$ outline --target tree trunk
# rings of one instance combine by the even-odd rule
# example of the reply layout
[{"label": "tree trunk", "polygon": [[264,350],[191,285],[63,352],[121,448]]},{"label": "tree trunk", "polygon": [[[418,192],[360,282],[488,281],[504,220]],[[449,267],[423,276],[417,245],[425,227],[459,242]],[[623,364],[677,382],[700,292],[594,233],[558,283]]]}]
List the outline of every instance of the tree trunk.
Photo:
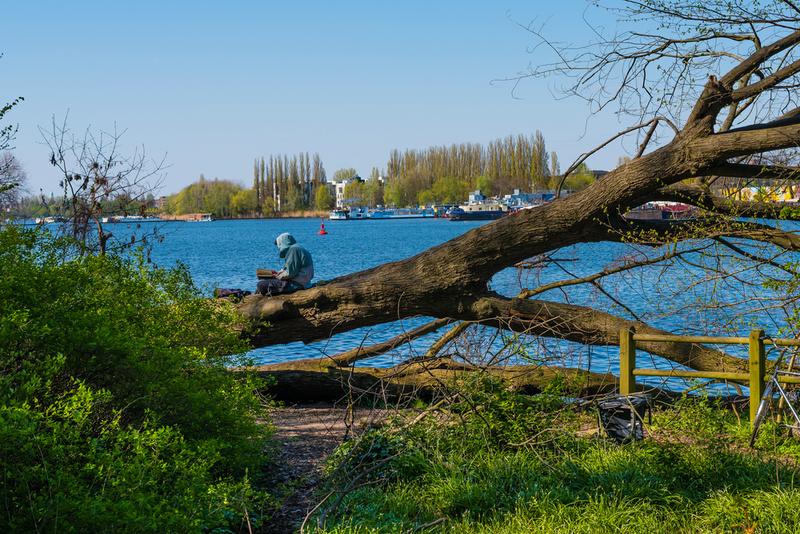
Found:
[{"label": "tree trunk", "polygon": [[504,379],[510,386],[528,393],[538,393],[556,377],[563,379],[569,392],[577,396],[586,396],[616,391],[618,380],[613,374],[599,374],[573,369],[539,366],[513,366],[483,369],[456,364],[448,360],[440,360],[436,362],[412,363],[386,369],[367,367],[338,367],[325,364],[315,359],[259,366],[255,368],[256,373],[271,380],[266,392],[273,398],[286,402],[338,402],[347,397],[368,401],[383,400],[393,402],[415,398],[429,400],[447,393],[448,388],[453,382],[469,373],[484,372]]}]

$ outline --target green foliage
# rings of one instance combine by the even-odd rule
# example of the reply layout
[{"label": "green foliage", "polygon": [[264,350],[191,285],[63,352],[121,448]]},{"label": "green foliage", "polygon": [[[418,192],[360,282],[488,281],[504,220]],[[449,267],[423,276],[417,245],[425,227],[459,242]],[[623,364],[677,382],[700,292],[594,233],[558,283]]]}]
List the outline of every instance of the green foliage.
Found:
[{"label": "green foliage", "polygon": [[718,400],[705,396],[699,398],[685,396],[675,403],[671,410],[664,412],[660,420],[656,421],[656,429],[661,425],[670,430],[676,430],[691,436],[695,439],[714,445],[722,444],[725,440],[723,436],[738,429],[739,422],[730,411],[724,410]]},{"label": "green foliage", "polygon": [[176,214],[199,213],[211,213],[218,217],[224,217],[232,215],[231,203],[232,197],[241,191],[243,187],[229,181],[215,179],[209,182],[201,175],[198,181],[188,186],[169,198],[168,203],[170,213]]},{"label": "green foliage", "polygon": [[346,203],[353,206],[361,206],[365,204],[365,199],[364,182],[359,181],[355,181],[346,184],[344,194],[344,198]]},{"label": "green foliage", "polygon": [[[402,420],[367,434],[361,441],[345,445],[333,459],[329,471],[333,489],[348,489],[336,508],[326,511],[326,525],[317,532],[405,532],[436,521],[438,531],[455,533],[600,532],[726,532],[730,531],[787,532],[800,530],[800,492],[792,482],[800,473],[795,464],[800,448],[748,453],[743,446],[748,439],[747,424],[740,426],[734,414],[709,399],[685,399],[673,407],[657,413],[651,429],[656,437],[622,446],[595,437],[576,437],[576,428],[594,424],[594,414],[581,415],[563,404],[560,385],[541,395],[522,397],[492,379],[472,378],[451,392],[458,400],[443,415],[430,417],[411,425]],[[364,487],[347,487],[342,473],[359,476]]]},{"label": "green foliage", "polygon": [[294,181],[290,181],[284,199],[282,206],[283,209],[291,211],[296,210],[303,210],[303,199],[302,192]]},{"label": "green foliage", "polygon": [[346,184],[344,195],[345,201],[348,205],[355,206],[366,206],[373,207],[383,204],[384,200],[383,184],[377,178],[371,178],[366,181],[354,181]]},{"label": "green foliage", "polygon": [[486,175],[480,175],[475,180],[475,185],[474,190],[480,190],[485,196],[490,196],[494,194],[494,189],[493,182],[492,178]]},{"label": "green foliage", "polygon": [[[585,188],[595,182],[595,176],[584,162],[566,178],[563,188],[568,191],[578,191]],[[562,177],[554,176],[551,180],[551,188],[555,188]]]},{"label": "green foliage", "polygon": [[368,206],[373,207],[384,204],[384,194],[382,182],[376,177],[372,177],[364,183],[363,193],[365,204]]},{"label": "green foliage", "polygon": [[226,355],[242,353],[247,348],[233,331],[237,316],[229,307],[200,298],[185,269],[162,270],[150,268],[141,260],[127,260],[114,256],[65,258],[65,244],[43,231],[8,226],[0,229],[0,430],[0,455],[3,459],[0,498],[5,504],[0,515],[2,531],[189,531],[226,526],[250,506],[256,494],[245,473],[257,463],[268,428],[255,422],[262,405],[252,392],[258,385],[253,376],[233,376],[226,367],[245,363],[243,359]]},{"label": "green foliage", "polygon": [[243,189],[233,194],[230,199],[230,210],[232,215],[245,215],[255,213],[258,209],[258,199],[255,190],[251,189]]},{"label": "green foliage", "polygon": [[484,374],[477,374],[458,380],[453,386],[458,393],[456,399],[450,406],[451,411],[459,415],[459,422],[450,429],[449,436],[453,440],[450,445],[454,450],[463,447],[471,451],[503,449],[524,443],[532,436],[552,426],[556,418],[561,419],[562,424],[574,419],[574,412],[564,408],[561,396],[562,386],[560,381],[553,381],[546,390],[535,396],[524,395],[510,389],[507,384],[500,380]]},{"label": "green foliage", "polygon": [[384,187],[384,203],[389,206],[400,207],[406,206],[410,204],[407,193],[401,181],[388,182]]},{"label": "green foliage", "polygon": [[800,208],[796,208],[787,206],[784,206],[781,210],[779,214],[779,218],[782,219],[792,220],[796,220],[800,219]]},{"label": "green foliage", "polygon": [[267,214],[276,211],[276,207],[275,203],[272,198],[266,198],[262,200],[261,207],[261,213]]},{"label": "green foliage", "polygon": [[333,181],[341,181],[352,178],[358,174],[355,168],[342,168],[335,171],[333,177]]},{"label": "green foliage", "polygon": [[[552,173],[543,135],[537,131],[533,136],[517,135],[491,141],[487,146],[471,143],[446,146],[436,146],[421,150],[408,149],[402,152],[395,150],[391,151],[387,165],[387,176],[385,198],[387,205],[405,206],[417,202],[426,204],[437,203],[455,204],[464,202],[474,183],[484,194],[499,195],[510,193],[515,189],[526,191],[545,188]],[[552,163],[557,166],[557,156]]]},{"label": "green foliage", "polygon": [[315,209],[323,211],[332,209],[334,204],[334,200],[329,187],[324,184],[316,188],[315,199]]},{"label": "green foliage", "polygon": [[448,177],[440,177],[435,179],[430,189],[421,191],[418,195],[418,200],[420,205],[445,204],[459,204],[465,201],[469,194],[470,190],[470,186],[469,182],[450,176]]}]

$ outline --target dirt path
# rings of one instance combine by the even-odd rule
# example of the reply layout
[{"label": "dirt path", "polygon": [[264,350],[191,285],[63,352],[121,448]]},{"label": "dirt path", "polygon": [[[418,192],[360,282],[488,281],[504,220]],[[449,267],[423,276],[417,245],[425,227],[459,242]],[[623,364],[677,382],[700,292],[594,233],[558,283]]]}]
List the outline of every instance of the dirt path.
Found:
[{"label": "dirt path", "polygon": [[[271,417],[277,429],[276,440],[280,448],[275,465],[275,487],[285,496],[279,510],[261,532],[273,534],[285,534],[297,531],[309,510],[315,505],[314,490],[320,479],[324,461],[343,440],[348,432],[346,421],[347,409],[324,404],[285,407],[272,410]],[[382,420],[386,414],[380,410],[357,409],[354,413],[355,422],[350,431],[358,430]]]}]

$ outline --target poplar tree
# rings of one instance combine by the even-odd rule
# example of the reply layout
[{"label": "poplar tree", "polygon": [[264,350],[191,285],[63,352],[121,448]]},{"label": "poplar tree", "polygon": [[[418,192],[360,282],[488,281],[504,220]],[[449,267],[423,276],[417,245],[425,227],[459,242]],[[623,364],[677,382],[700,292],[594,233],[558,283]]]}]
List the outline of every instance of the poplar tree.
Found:
[{"label": "poplar tree", "polygon": [[257,157],[254,161],[254,179],[253,188],[255,192],[257,206],[261,207],[262,197],[261,199],[262,190],[260,174],[260,169]]}]

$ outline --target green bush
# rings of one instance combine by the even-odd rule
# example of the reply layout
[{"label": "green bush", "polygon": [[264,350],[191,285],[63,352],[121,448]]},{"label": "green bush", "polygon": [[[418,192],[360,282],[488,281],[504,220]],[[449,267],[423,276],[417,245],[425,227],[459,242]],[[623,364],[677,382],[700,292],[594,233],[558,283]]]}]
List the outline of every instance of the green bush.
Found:
[{"label": "green bush", "polygon": [[369,431],[361,440],[346,444],[332,459],[329,473],[364,474],[353,484],[348,476],[332,477],[324,493],[332,492],[318,517],[325,522],[315,532],[334,533],[407,532],[434,525],[437,532],[467,533],[590,532],[800,532],[800,491],[796,487],[798,450],[786,447],[754,452],[747,450],[747,420],[739,425],[735,416],[710,399],[687,399],[656,413],[651,428],[656,436],[620,447],[609,440],[574,431],[596,425],[594,414],[572,411],[558,393],[560,386],[534,397],[521,396],[497,381],[479,376],[466,380],[445,412],[410,425],[407,420]]},{"label": "green bush", "polygon": [[257,465],[269,427],[256,422],[263,406],[253,392],[258,385],[252,376],[231,374],[226,367],[246,363],[238,356],[247,348],[235,333],[236,315],[229,306],[200,298],[185,268],[165,270],[148,267],[141,258],[103,257],[70,257],[68,244],[42,231],[8,226],[0,229],[0,457],[2,461],[0,529],[4,531],[199,531],[232,526],[243,514],[255,519],[259,514],[247,509],[257,495],[248,478],[247,469]]}]

